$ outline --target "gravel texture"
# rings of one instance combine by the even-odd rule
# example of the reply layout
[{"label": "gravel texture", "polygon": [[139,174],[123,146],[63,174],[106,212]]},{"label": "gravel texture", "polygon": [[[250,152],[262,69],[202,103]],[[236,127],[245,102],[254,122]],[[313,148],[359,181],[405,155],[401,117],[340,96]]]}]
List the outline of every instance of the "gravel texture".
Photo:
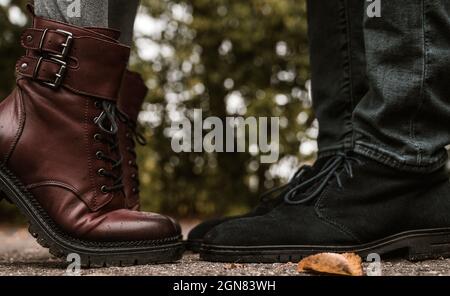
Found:
[{"label": "gravel texture", "polygon": [[[173,264],[153,265],[119,268],[81,269],[81,275],[92,275],[96,276],[111,275],[140,275],[178,276],[205,275],[227,275],[231,276],[244,275],[248,276],[275,275],[299,275],[296,269],[297,265],[293,263],[285,264],[224,264],[205,262],[200,261],[197,255],[188,252],[179,263]],[[0,275],[9,275],[13,276],[30,275],[50,276],[65,275],[68,264],[52,257],[47,250],[38,245],[25,229],[5,226],[0,228]],[[445,275],[450,276],[450,259],[442,259],[415,263],[402,260],[382,261],[382,275]],[[184,224],[185,231],[191,228],[192,224]]]}]

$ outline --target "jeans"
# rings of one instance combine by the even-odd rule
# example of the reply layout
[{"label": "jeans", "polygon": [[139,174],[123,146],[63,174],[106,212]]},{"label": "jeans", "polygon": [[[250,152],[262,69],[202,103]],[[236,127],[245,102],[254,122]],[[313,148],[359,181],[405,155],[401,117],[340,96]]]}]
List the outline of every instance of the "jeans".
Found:
[{"label": "jeans", "polygon": [[68,10],[72,11],[71,8],[75,1],[59,0],[34,0],[36,15],[43,17],[84,27],[105,27],[120,30],[122,33],[120,39],[123,44],[131,45],[133,36],[133,26],[140,0],[80,0],[80,11],[79,15],[71,15]]},{"label": "jeans", "polygon": [[343,151],[353,151],[401,170],[424,172],[434,171],[445,164],[447,157],[445,146],[450,143],[450,72],[450,0],[381,0],[381,17],[369,17],[366,11],[371,2],[359,0],[308,0],[313,103],[319,123],[319,158]]}]

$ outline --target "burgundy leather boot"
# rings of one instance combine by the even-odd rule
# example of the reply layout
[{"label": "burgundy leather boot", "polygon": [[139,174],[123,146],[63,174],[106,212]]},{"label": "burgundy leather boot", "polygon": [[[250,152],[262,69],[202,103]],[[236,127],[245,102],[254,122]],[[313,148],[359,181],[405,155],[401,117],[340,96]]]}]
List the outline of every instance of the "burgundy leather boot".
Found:
[{"label": "burgundy leather boot", "polygon": [[136,142],[142,145],[146,144],[145,138],[139,133],[137,121],[143,102],[148,92],[144,82],[139,74],[134,72],[126,71],[123,82],[118,103],[119,115],[119,145],[123,160],[123,182],[126,199],[126,206],[130,209],[140,211],[139,186],[139,174],[137,162],[136,148]]},{"label": "burgundy leather boot", "polygon": [[179,226],[171,218],[157,214],[128,210],[123,190],[121,160],[117,138],[118,129],[116,104],[128,60],[130,49],[117,43],[114,39],[96,31],[40,18],[34,16],[33,27],[24,32],[21,42],[28,53],[18,61],[16,71],[18,76],[16,89],[0,105],[0,191],[23,212],[29,221],[31,234],[53,254],[63,258],[71,253],[79,253],[83,265],[96,266],[142,264],[174,261],[182,257],[183,248]]},{"label": "burgundy leather boot", "polygon": [[[146,145],[146,140],[139,130],[138,123],[138,116],[145,98],[148,92],[148,90],[140,74],[126,70],[118,102],[119,119],[119,131],[118,135],[119,145],[123,161],[122,169],[124,178],[123,179],[124,190],[126,199],[126,205],[130,210],[140,211],[139,170],[137,162],[136,146],[136,142],[142,145]],[[177,227],[177,231],[181,233],[181,227],[176,221],[169,217]]]}]

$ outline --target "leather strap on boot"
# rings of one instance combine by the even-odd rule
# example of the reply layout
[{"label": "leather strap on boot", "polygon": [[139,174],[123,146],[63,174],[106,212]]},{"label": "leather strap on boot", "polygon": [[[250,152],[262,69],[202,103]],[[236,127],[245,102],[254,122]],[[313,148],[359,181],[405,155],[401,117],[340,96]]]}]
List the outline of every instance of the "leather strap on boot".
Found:
[{"label": "leather strap on boot", "polygon": [[21,38],[21,44],[27,51],[27,55],[19,59],[16,68],[18,75],[29,78],[56,89],[62,86],[77,93],[103,99],[117,101],[124,72],[127,66],[130,48],[119,44],[113,39],[92,30],[35,17],[34,22],[34,28],[26,29]]}]

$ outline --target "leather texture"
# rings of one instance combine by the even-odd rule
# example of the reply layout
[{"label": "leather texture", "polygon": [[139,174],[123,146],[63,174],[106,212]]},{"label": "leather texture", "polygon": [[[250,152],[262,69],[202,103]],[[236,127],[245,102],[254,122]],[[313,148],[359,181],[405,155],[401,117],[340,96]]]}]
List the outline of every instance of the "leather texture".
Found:
[{"label": "leather texture", "polygon": [[[112,180],[99,173],[101,168],[120,175],[121,169],[106,161],[97,157],[99,150],[113,159],[120,159],[120,152],[103,141],[98,140],[97,135],[105,136],[95,121],[103,111],[101,106],[105,101],[113,103],[117,101],[129,54],[129,48],[119,44],[113,39],[118,33],[111,32],[110,38],[106,29],[85,29],[40,18],[34,17],[33,28],[25,32],[23,42],[33,38],[23,46],[28,50],[26,56],[19,60],[17,72],[18,76],[16,89],[0,105],[0,158],[5,164],[35,197],[51,219],[65,232],[75,238],[91,241],[129,241],[160,240],[180,235],[179,225],[171,218],[157,214],[128,210],[123,190],[116,190],[112,192],[102,192],[102,186],[112,186]],[[65,59],[69,65],[66,75],[61,77],[61,87],[56,88],[42,84],[58,70],[52,65],[43,62],[38,75],[30,75],[30,68],[36,60],[49,58],[49,53],[59,50],[57,44],[66,40],[55,31],[62,30],[72,33],[73,41]],[[47,30],[42,47],[36,48],[36,40]],[[23,63],[28,63],[28,67],[21,67]]]},{"label": "leather texture", "polygon": [[25,30],[20,42],[27,50],[27,56],[23,57],[17,62],[16,70],[19,75],[30,78],[37,78],[42,81],[52,83],[56,80],[56,74],[61,70],[61,64],[52,59],[44,58],[36,53],[42,52],[54,54],[61,54],[65,48],[61,45],[66,43],[69,37],[65,32],[71,32],[71,45],[69,50],[64,81],[62,83],[65,87],[80,94],[93,96],[108,100],[112,98],[117,98],[126,66],[129,58],[130,48],[119,44],[114,39],[102,34],[95,33],[91,30],[77,27],[41,18],[34,17],[34,28]]},{"label": "leather texture", "polygon": [[121,121],[119,127],[119,145],[123,160],[123,181],[127,207],[134,210],[140,210],[139,193],[139,172],[137,162],[137,157],[135,148],[136,144],[135,137],[136,133],[138,116],[142,106],[142,104],[148,92],[148,90],[141,76],[137,73],[127,71],[124,77],[123,84],[119,98],[118,107],[127,117],[127,121]]}]

